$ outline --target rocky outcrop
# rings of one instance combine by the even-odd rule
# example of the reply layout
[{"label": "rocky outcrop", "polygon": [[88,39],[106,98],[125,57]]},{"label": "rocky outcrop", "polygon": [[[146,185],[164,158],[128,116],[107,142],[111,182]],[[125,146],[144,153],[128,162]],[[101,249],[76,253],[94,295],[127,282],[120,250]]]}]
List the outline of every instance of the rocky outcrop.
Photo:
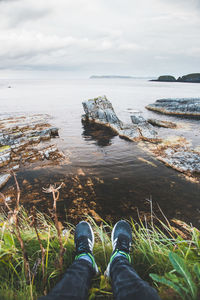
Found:
[{"label": "rocky outcrop", "polygon": [[176,80],[177,79],[173,76],[169,75],[161,75],[163,76],[159,76],[158,79],[154,80],[150,80],[153,81],[168,82],[175,82]]},{"label": "rocky outcrop", "polygon": [[180,82],[185,82],[196,83],[200,83],[200,73],[195,73],[186,75],[183,76],[178,78],[177,81]]},{"label": "rocky outcrop", "polygon": [[198,117],[200,116],[200,98],[180,98],[172,99],[168,98],[170,99],[160,99],[155,102],[155,103],[147,105],[146,108],[153,111],[159,112],[165,114],[174,115]]},{"label": "rocky outcrop", "polygon": [[[61,159],[64,155],[53,145],[49,143],[51,139],[58,136],[58,128],[52,127],[47,122],[49,118],[45,115],[32,115],[27,116],[23,115],[24,116],[19,116],[7,118],[1,118],[0,121],[0,170],[1,174],[0,181],[0,189],[6,182],[8,177],[9,177],[7,172],[11,169],[18,170],[20,166],[25,164],[29,164],[33,162],[42,161],[46,160],[53,161]],[[44,141],[49,141],[48,143],[44,144]]]},{"label": "rocky outcrop", "polygon": [[[117,116],[111,104],[104,95],[104,97],[100,97],[83,102],[83,106],[86,114],[81,117],[84,124],[100,124],[110,128],[120,136],[132,141],[147,141],[150,143],[139,143],[144,149],[148,149],[156,158],[172,168],[187,175],[187,178],[195,182],[199,182],[200,166],[200,153],[190,148],[188,143],[184,138],[176,137],[175,139],[171,138],[170,140],[164,139],[163,140],[159,139],[157,133],[151,123],[159,127],[172,128],[176,128],[176,124],[171,122],[164,121],[153,119],[145,120],[142,116],[135,113],[131,115],[132,124],[124,124]],[[181,105],[185,105],[185,101],[187,104],[189,100],[181,99],[172,100],[165,99],[157,101],[159,107],[161,106],[160,102],[167,106],[166,107],[170,106],[169,102],[176,102],[171,106],[174,107],[173,113],[177,108],[182,112],[184,110]],[[194,107],[196,100],[191,102]]]},{"label": "rocky outcrop", "polygon": [[158,145],[150,145],[150,150],[155,154],[157,158],[168,166],[172,167],[174,169],[187,175],[192,176],[199,175],[200,173],[200,153],[190,148],[189,144],[185,138],[179,137],[174,137],[165,140],[161,143]]},{"label": "rocky outcrop", "polygon": [[96,98],[83,102],[83,106],[85,113],[82,117],[82,122],[93,122],[98,123],[111,128],[113,130],[121,137],[134,141],[144,140],[153,141],[158,141],[159,139],[156,132],[153,128],[143,117],[134,115],[131,116],[132,124],[126,124],[121,121],[117,116],[109,100],[105,97],[100,97]]},{"label": "rocky outcrop", "polygon": [[153,118],[147,120],[148,122],[149,123],[154,126],[158,127],[169,128],[173,129],[177,128],[177,127],[176,123],[172,122],[166,121],[155,119],[151,119]]}]

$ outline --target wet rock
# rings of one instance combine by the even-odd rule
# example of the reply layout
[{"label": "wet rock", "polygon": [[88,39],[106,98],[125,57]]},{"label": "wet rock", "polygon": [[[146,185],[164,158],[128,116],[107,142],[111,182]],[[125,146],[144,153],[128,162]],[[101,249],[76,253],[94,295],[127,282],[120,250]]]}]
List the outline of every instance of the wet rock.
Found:
[{"label": "wet rock", "polygon": [[96,98],[83,102],[83,106],[85,113],[82,117],[83,122],[89,122],[87,121],[98,123],[109,127],[117,133],[121,137],[134,141],[145,140],[154,141],[158,140],[156,133],[152,126],[147,122],[142,117],[133,115],[131,116],[132,124],[126,124],[121,121],[117,116],[109,100],[105,97],[100,97]]},{"label": "wet rock", "polygon": [[53,127],[49,129],[50,135],[52,137],[54,137],[59,136],[58,129],[57,127]]},{"label": "wet rock", "polygon": [[58,128],[50,126],[47,121],[49,116],[40,114],[38,115],[29,115],[15,116],[7,118],[0,118],[0,126],[1,130],[0,137],[0,167],[12,168],[14,167],[16,171],[21,164],[35,162],[39,160],[45,160],[52,161],[61,159],[64,155],[53,145],[46,144],[43,148],[39,147],[35,147],[35,145],[40,145],[44,141],[49,141],[53,138],[58,136]]},{"label": "wet rock", "polygon": [[42,150],[44,151],[40,151],[40,153],[42,157],[43,158],[50,159],[51,156],[57,154],[55,153],[59,150],[55,147],[50,147],[47,149]]},{"label": "wet rock", "polygon": [[200,152],[197,151],[191,148],[189,142],[185,138],[181,137],[169,137],[169,138],[156,145],[154,144],[149,144],[148,147],[151,152],[156,156],[156,158],[164,163],[168,166],[184,174],[188,177],[186,178],[191,180],[195,178],[195,183],[200,181],[199,173],[200,175]]},{"label": "wet rock", "polygon": [[141,139],[141,135],[137,127],[138,126],[135,126],[131,124],[123,124],[122,128],[118,129],[117,133],[118,133],[121,138],[123,138],[134,141],[139,141]]},{"label": "wet rock", "polygon": [[121,124],[121,121],[120,121],[115,113],[113,108],[111,102],[110,103],[104,95],[103,97],[93,98],[95,99],[90,99],[87,101],[83,102],[83,107],[86,114],[85,116],[87,120],[103,123],[101,124],[114,124],[115,126],[120,128]]},{"label": "wet rock", "polygon": [[18,165],[16,165],[12,167],[13,172],[14,171],[18,171],[20,166]]},{"label": "wet rock", "polygon": [[168,128],[173,128],[171,129],[177,128],[177,127],[176,123],[172,122],[165,121],[156,119],[150,119],[146,120],[149,121],[147,122],[154,126]]},{"label": "wet rock", "polygon": [[144,140],[157,140],[157,133],[154,129],[152,125],[147,122],[141,115],[131,115],[131,120],[133,124],[137,125],[137,129],[138,128],[140,133]]},{"label": "wet rock", "polygon": [[8,165],[11,159],[10,151],[6,151],[1,153],[0,154],[0,167],[2,167]]},{"label": "wet rock", "polygon": [[4,174],[0,175],[0,190],[4,185],[5,187],[5,185],[8,181],[10,179],[11,175],[8,173],[9,174]]},{"label": "wet rock", "polygon": [[175,150],[169,148],[165,152],[163,157],[158,157],[159,159],[167,165],[181,172],[188,174],[200,174],[200,154],[185,148],[179,148],[178,151],[173,151]]},{"label": "wet rock", "polygon": [[174,99],[160,99],[155,102],[156,103],[150,104],[145,107],[150,110],[159,112],[165,114],[173,115],[188,116],[200,116],[200,98],[178,98]]}]

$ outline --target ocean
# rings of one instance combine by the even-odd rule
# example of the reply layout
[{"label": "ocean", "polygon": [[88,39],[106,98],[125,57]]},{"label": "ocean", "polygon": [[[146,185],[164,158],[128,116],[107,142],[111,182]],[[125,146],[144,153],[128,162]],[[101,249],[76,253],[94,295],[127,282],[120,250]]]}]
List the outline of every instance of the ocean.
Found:
[{"label": "ocean", "polygon": [[[51,116],[51,123],[59,128],[59,138],[55,141],[69,159],[71,163],[44,169],[24,169],[18,172],[18,177],[22,190],[22,203],[29,208],[32,204],[32,198],[27,195],[37,190],[37,196],[41,201],[36,202],[38,209],[45,211],[51,206],[50,196],[43,193],[41,189],[51,183],[65,182],[66,186],[61,190],[58,208],[61,218],[74,222],[77,220],[72,216],[80,213],[77,207],[82,207],[89,212],[93,211],[107,221],[115,221],[121,218],[138,218],[138,214],[143,218],[150,215],[152,206],[156,215],[161,216],[160,208],[168,218],[177,218],[198,226],[200,221],[200,189],[199,185],[186,180],[183,175],[154,159],[136,143],[123,140],[111,132],[100,127],[84,126],[81,121],[81,116],[84,112],[82,106],[82,101],[105,94],[112,103],[115,111],[120,119],[126,122],[130,122],[130,114],[135,111],[142,114],[146,118],[155,118],[179,123],[185,126],[174,133],[173,129],[160,129],[159,134],[163,137],[178,135],[185,137],[193,147],[200,146],[199,125],[200,120],[186,119],[158,114],[145,109],[146,105],[162,98],[200,97],[200,84],[186,83],[171,83],[151,82],[146,79],[62,79],[35,80],[27,79],[0,79],[0,118],[6,115],[24,113],[28,114],[37,113],[45,113]],[[81,191],[74,188],[77,193],[72,193],[74,178],[78,178],[82,187]],[[32,191],[23,188],[23,181],[25,177],[32,184]],[[34,178],[39,178],[39,183],[35,183]],[[76,195],[81,200],[77,203]],[[151,163],[145,163],[145,159]]]}]

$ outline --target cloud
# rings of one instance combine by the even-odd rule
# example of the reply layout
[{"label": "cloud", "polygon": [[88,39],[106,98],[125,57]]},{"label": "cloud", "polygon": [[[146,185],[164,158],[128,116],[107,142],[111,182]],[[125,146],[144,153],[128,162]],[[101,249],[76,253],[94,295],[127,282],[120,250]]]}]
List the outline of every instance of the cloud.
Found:
[{"label": "cloud", "polygon": [[200,26],[198,1],[194,0],[189,1],[183,0],[123,0],[75,0],[58,0],[42,0],[38,1],[32,0],[0,0],[0,68],[19,69],[65,69],[77,72],[83,70],[94,73],[103,72],[108,73],[121,72],[129,74],[154,74],[158,72],[177,73],[184,68],[186,73],[197,65],[197,61],[200,57],[199,25]]},{"label": "cloud", "polygon": [[1,19],[0,24],[5,26],[6,27],[15,28],[21,24],[26,25],[23,23],[28,22],[34,22],[34,21],[42,18],[50,14],[52,12],[51,11],[50,7],[42,5],[35,5],[33,1],[27,0],[28,1],[20,0],[2,0],[2,4],[0,1],[0,5],[1,13],[0,11]]}]

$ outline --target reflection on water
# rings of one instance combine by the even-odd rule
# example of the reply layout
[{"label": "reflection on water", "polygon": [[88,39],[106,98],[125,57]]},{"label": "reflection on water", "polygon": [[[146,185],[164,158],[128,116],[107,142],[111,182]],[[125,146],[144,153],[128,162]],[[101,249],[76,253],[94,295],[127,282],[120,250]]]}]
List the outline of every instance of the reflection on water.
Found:
[{"label": "reflection on water", "polygon": [[[110,130],[94,124],[90,125],[81,123],[82,106],[81,101],[100,95],[106,94],[111,101],[120,119],[126,122],[130,120],[130,115],[125,109],[129,108],[142,111],[147,118],[157,118],[179,123],[184,125],[178,130],[178,134],[187,138],[195,146],[199,146],[199,120],[185,120],[156,114],[145,110],[145,106],[159,98],[170,97],[197,97],[200,92],[200,85],[175,83],[162,84],[154,82],[128,80],[68,81],[18,81],[8,83],[14,87],[10,90],[1,86],[0,101],[0,113],[17,112],[35,113],[42,112],[49,113],[52,117],[52,123],[60,128],[60,139],[55,140],[60,148],[69,158],[69,162],[59,166],[49,167],[44,169],[35,163],[32,169],[21,170],[17,175],[22,193],[21,198],[26,207],[36,205],[38,209],[48,212],[48,208],[52,207],[52,200],[51,195],[42,193],[42,187],[46,187],[50,184],[65,182],[65,186],[61,189],[58,207],[60,216],[64,221],[66,213],[69,221],[76,223],[85,213],[89,213],[98,221],[100,217],[108,221],[115,221],[119,219],[132,217],[137,220],[139,210],[141,214],[149,214],[150,210],[149,199],[152,199],[155,212],[159,215],[158,203],[168,218],[179,218],[199,227],[199,201],[200,189],[199,185],[187,182],[181,174],[165,166],[140,149],[136,143],[121,139]],[[12,178],[2,192],[10,194],[14,197],[15,193],[13,188],[14,182]],[[160,136],[174,135],[174,130],[160,128]]]},{"label": "reflection on water", "polygon": [[83,137],[86,141],[90,141],[92,140],[96,142],[96,145],[102,147],[111,145],[112,141],[111,141],[113,137],[117,136],[117,135],[111,128],[107,127],[107,128],[100,125],[101,124],[90,123],[86,121],[82,121],[83,127],[83,131],[82,135]]}]

